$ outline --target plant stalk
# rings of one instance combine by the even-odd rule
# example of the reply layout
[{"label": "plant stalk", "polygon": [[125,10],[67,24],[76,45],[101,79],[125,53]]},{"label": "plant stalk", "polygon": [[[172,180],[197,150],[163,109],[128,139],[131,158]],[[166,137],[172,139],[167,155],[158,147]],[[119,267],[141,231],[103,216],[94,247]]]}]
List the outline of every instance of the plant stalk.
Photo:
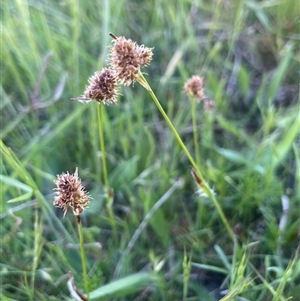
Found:
[{"label": "plant stalk", "polygon": [[200,165],[200,156],[199,149],[198,132],[197,126],[196,109],[196,105],[197,103],[195,99],[191,99],[192,105],[192,117],[193,133],[194,143],[195,151],[196,163],[199,167]]},{"label": "plant stalk", "polygon": [[205,181],[203,176],[194,160],[181,139],[177,131],[168,117],[156,96],[145,78],[140,71],[140,75],[137,80],[148,92],[171,130],[177,141],[180,146],[186,155],[195,171],[199,179],[197,183],[204,193],[208,195],[208,197],[212,200],[215,207],[223,223],[226,228],[229,235],[232,239],[235,244],[237,243],[236,238],[232,229],[226,217],[225,216],[223,211],[216,198],[215,197],[213,192]]},{"label": "plant stalk", "polygon": [[113,230],[113,234],[115,239],[117,238],[117,234],[115,220],[113,211],[112,207],[112,203],[113,201],[112,196],[108,182],[108,178],[106,160],[105,144],[104,140],[103,119],[103,105],[99,104],[98,107],[98,120],[99,132],[99,136],[101,155],[103,174],[103,180],[106,190],[106,201],[107,199],[106,206],[108,211],[109,217]]},{"label": "plant stalk", "polygon": [[[197,100],[192,97],[190,97],[191,105],[191,110],[193,130],[193,134],[195,153],[196,163],[199,167],[201,165],[200,160],[199,145],[198,136],[197,121],[196,114],[196,110]],[[202,214],[204,206],[203,202],[198,202],[197,205],[197,212],[196,225],[197,229],[201,228],[202,226]]]},{"label": "plant stalk", "polygon": [[83,234],[82,229],[82,225],[81,220],[79,214],[77,217],[78,230],[79,234],[80,246],[80,252],[82,264],[82,268],[84,284],[85,292],[87,296],[88,301],[89,299],[89,291],[87,275],[86,260],[84,248]]}]

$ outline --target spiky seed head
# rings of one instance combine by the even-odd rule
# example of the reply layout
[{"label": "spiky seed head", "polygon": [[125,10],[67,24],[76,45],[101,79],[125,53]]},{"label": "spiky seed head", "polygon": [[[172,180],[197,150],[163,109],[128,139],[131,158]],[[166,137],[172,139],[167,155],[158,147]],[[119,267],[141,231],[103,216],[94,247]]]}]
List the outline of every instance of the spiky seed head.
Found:
[{"label": "spiky seed head", "polygon": [[152,49],[154,48],[148,48],[143,45],[137,47],[137,51],[139,58],[139,62],[141,67],[145,67],[149,65],[152,60],[153,54]]},{"label": "spiky seed head", "polygon": [[53,205],[62,209],[65,215],[69,207],[72,209],[74,215],[77,216],[87,207],[91,198],[85,190],[81,183],[81,179],[78,176],[78,170],[76,167],[74,174],[64,173],[57,175],[57,179],[53,182],[56,184],[55,192],[56,190],[56,195],[54,199]]},{"label": "spiky seed head", "polygon": [[76,100],[84,102],[88,102],[91,100],[96,100],[97,102],[109,105],[112,104],[116,104],[118,95],[119,95],[117,87],[117,79],[114,71],[108,68],[103,68],[101,72],[95,72],[93,76],[88,79],[88,83],[82,97],[74,98],[71,100]]},{"label": "spiky seed head", "polygon": [[86,98],[93,99],[99,102],[99,103],[103,103],[108,105],[117,103],[117,98],[118,94],[117,87],[117,79],[114,71],[108,68],[103,68],[101,72],[95,72],[95,74],[89,78],[89,84],[86,88],[84,95]]},{"label": "spiky seed head", "polygon": [[184,86],[184,91],[189,95],[199,101],[200,101],[205,97],[204,90],[204,78],[196,75],[195,75],[186,81],[186,82]]},{"label": "spiky seed head", "polygon": [[134,82],[140,73],[140,69],[150,64],[153,55],[152,48],[145,47],[144,45],[139,46],[134,42],[130,39],[126,39],[125,37],[117,37],[113,36],[113,44],[110,48],[110,55],[109,59],[110,67],[116,72],[116,76],[121,84],[128,85]]}]

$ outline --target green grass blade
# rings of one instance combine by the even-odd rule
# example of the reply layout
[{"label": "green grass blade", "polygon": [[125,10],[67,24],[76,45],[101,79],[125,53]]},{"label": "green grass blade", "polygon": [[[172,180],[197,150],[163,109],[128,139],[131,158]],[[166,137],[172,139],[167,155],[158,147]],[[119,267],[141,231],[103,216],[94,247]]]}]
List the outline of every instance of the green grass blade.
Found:
[{"label": "green grass blade", "polygon": [[296,139],[299,135],[300,125],[300,119],[297,115],[294,122],[289,129],[288,127],[279,144],[276,146],[274,151],[272,155],[272,164],[275,169],[284,159],[292,147]]},{"label": "green grass blade", "polygon": [[276,71],[272,80],[270,86],[269,94],[268,95],[269,101],[273,100],[287,72],[289,67],[290,67],[290,62],[292,58],[293,50],[293,44],[288,44],[284,50],[283,49],[284,55],[279,65],[276,69]]},{"label": "green grass blade", "polygon": [[156,282],[156,278],[152,275],[147,273],[138,273],[115,281],[110,283],[95,290],[90,293],[90,300],[96,300],[106,298],[115,298],[119,296],[125,297],[127,294],[135,293],[144,288],[150,285],[152,285]]}]

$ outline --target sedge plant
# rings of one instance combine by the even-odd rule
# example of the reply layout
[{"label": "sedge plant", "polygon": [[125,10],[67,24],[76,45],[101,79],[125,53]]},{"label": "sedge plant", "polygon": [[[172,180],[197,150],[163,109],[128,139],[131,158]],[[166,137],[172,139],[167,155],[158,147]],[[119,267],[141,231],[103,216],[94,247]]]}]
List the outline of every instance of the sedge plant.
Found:
[{"label": "sedge plant", "polygon": [[[184,91],[191,99],[191,113],[192,117],[193,135],[196,163],[198,167],[201,164],[200,159],[200,155],[198,133],[197,120],[196,116],[197,106],[200,102],[204,102],[203,106],[206,112],[211,111],[214,107],[214,101],[210,100],[205,94],[204,89],[204,78],[197,75],[194,75],[186,81],[184,85]],[[197,228],[201,228],[201,218],[204,206],[203,202],[199,202],[198,205],[197,223],[196,221]],[[208,130],[211,128],[209,123]],[[194,178],[196,175],[194,173]],[[197,184],[199,182],[196,180]]]},{"label": "sedge plant", "polygon": [[196,162],[197,165],[200,165],[200,156],[199,149],[198,132],[196,118],[196,104],[200,102],[205,96],[204,91],[204,81],[203,77],[200,77],[196,75],[195,75],[188,79],[184,86],[184,91],[188,94],[191,99],[192,103],[192,115],[193,135],[195,152]]},{"label": "sedge plant", "polygon": [[[114,233],[116,234],[110,191],[108,183],[107,174],[102,118],[102,105],[116,104],[118,95],[118,84],[128,86],[135,82],[137,82],[146,89],[171,130],[182,150],[183,150],[191,164],[191,172],[198,186],[201,193],[210,197],[236,248],[237,247],[236,238],[216,198],[214,193],[205,180],[201,170],[201,163],[199,158],[195,161],[182,140],[173,124],[164,110],[160,102],[141,71],[141,68],[149,65],[153,56],[152,48],[145,47],[144,45],[139,45],[131,40],[124,37],[120,37],[110,34],[113,39],[109,55],[109,68],[103,68],[101,72],[96,72],[93,76],[89,78],[89,84],[81,97],[71,99],[86,103],[92,100],[99,102],[98,113],[100,147],[102,154],[103,177],[107,192],[107,206],[109,215],[112,222]],[[85,289],[88,292],[86,269],[84,258],[84,252],[81,223],[79,215],[87,204],[88,200],[88,195],[84,199],[84,206],[79,200],[79,206],[70,199],[68,194],[61,197],[60,195],[55,198],[55,205],[64,209],[65,214],[68,207],[72,208],[73,212],[77,217],[80,240]],[[186,91],[200,99],[204,97],[203,90],[203,79],[199,77],[193,77],[185,86]],[[68,174],[64,174],[58,177],[57,183],[58,187],[61,179],[65,180],[74,177],[75,181],[79,181],[77,169],[73,177]],[[195,135],[194,139],[195,143],[196,153],[198,153],[197,132],[195,128]]]},{"label": "sedge plant", "polygon": [[89,78],[88,83],[89,83],[81,97],[73,98],[71,100],[76,100],[81,102],[86,103],[92,100],[96,100],[99,105],[97,110],[98,114],[98,120],[99,138],[101,154],[102,162],[103,181],[106,189],[106,195],[107,203],[106,203],[110,221],[113,229],[114,238],[116,238],[116,225],[113,211],[112,207],[113,199],[111,190],[109,186],[108,180],[108,176],[106,160],[106,156],[104,136],[103,123],[103,104],[109,105],[117,103],[118,92],[117,87],[117,79],[113,70],[108,68],[103,68],[101,72],[95,72],[94,75]]},{"label": "sedge plant", "polygon": [[78,176],[78,170],[76,167],[74,174],[64,173],[58,175],[55,181],[56,186],[57,187],[53,189],[57,192],[53,204],[57,207],[63,209],[65,215],[70,207],[71,208],[74,216],[75,216],[77,221],[78,229],[80,244],[80,252],[82,264],[82,268],[84,285],[87,296],[87,301],[89,298],[89,289],[87,276],[86,257],[85,258],[84,244],[81,219],[80,215],[88,205],[91,198],[82,185],[81,180]]},{"label": "sedge plant", "polygon": [[116,77],[121,84],[128,86],[136,81],[146,89],[171,130],[178,143],[186,155],[192,166],[192,173],[201,193],[207,195],[212,201],[229,235],[236,245],[236,239],[233,231],[219,203],[216,198],[214,193],[205,180],[201,170],[201,165],[197,165],[178,133],[162,106],[159,100],[141,71],[141,68],[150,64],[153,56],[152,48],[145,47],[144,45],[138,45],[130,39],[126,39],[125,37],[117,37],[112,34],[110,34],[113,39],[113,44],[110,49],[110,56],[109,60],[111,69],[115,70]]}]

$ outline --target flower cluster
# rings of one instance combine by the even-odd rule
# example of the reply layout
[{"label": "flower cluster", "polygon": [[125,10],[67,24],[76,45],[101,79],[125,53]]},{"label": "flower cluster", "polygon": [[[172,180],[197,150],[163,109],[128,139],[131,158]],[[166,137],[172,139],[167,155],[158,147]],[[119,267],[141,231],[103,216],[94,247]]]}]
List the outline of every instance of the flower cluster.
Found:
[{"label": "flower cluster", "polygon": [[184,86],[184,91],[192,97],[199,101],[201,101],[204,97],[205,99],[204,88],[204,78],[196,75],[195,75],[188,79]]},{"label": "flower cluster", "polygon": [[105,68],[100,72],[96,72],[93,76],[89,78],[89,84],[86,88],[84,93],[84,97],[91,100],[93,99],[100,103],[108,104],[115,104],[117,101],[118,92],[117,89],[117,79],[113,70]]},{"label": "flower cluster", "polygon": [[101,72],[96,72],[93,76],[89,78],[89,84],[81,97],[73,98],[71,99],[83,102],[88,102],[91,100],[95,100],[100,103],[107,104],[116,104],[118,95],[119,96],[117,84],[129,85],[139,78],[141,68],[147,66],[151,62],[153,54],[152,49],[144,46],[145,45],[138,45],[131,40],[124,37],[116,37],[112,34],[113,40],[113,44],[110,48],[110,55],[109,60],[110,68],[103,68]]},{"label": "flower cluster", "polygon": [[110,57],[109,61],[111,68],[116,71],[116,75],[119,80],[121,84],[129,85],[136,80],[140,73],[140,68],[147,66],[151,62],[153,54],[152,48],[148,48],[143,45],[140,46],[138,45],[130,39],[126,39],[125,37],[114,37],[113,44],[110,49]]},{"label": "flower cluster", "polygon": [[210,111],[214,109],[216,105],[214,101],[208,98],[205,98],[204,101],[204,107],[205,111]]},{"label": "flower cluster", "polygon": [[193,76],[187,80],[184,86],[184,92],[185,92],[193,98],[197,100],[198,101],[203,101],[203,103],[205,111],[210,111],[214,109],[215,107],[215,102],[205,95],[204,88],[204,78],[196,75]]},{"label": "flower cluster", "polygon": [[54,181],[57,187],[53,189],[56,191],[56,195],[54,199],[53,205],[62,209],[63,209],[65,215],[69,207],[72,209],[74,215],[77,216],[88,206],[90,197],[85,190],[81,183],[81,179],[78,176],[78,170],[77,167],[74,174],[64,173],[57,175],[57,180]]},{"label": "flower cluster", "polygon": [[107,68],[103,68],[101,72],[97,72],[92,76],[88,79],[89,84],[86,88],[82,96],[77,98],[73,98],[71,99],[83,102],[88,102],[92,100],[96,100],[97,102],[109,105],[109,104],[113,104],[117,103],[118,90],[117,87],[117,79],[113,70]]}]

